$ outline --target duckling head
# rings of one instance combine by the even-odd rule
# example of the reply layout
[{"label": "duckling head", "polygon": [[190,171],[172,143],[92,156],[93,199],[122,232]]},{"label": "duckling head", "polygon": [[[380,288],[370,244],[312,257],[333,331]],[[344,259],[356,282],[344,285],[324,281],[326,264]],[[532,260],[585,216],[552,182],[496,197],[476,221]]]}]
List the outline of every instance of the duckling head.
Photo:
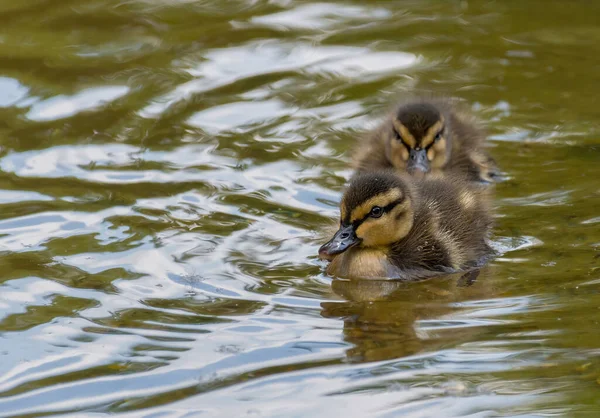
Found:
[{"label": "duckling head", "polygon": [[400,106],[394,114],[392,118],[391,135],[388,136],[386,143],[386,153],[389,161],[398,169],[407,171],[412,174],[422,174],[430,172],[432,168],[435,169],[444,167],[449,160],[451,148],[449,130],[446,125],[447,121],[441,108],[432,103],[426,102],[412,102]]},{"label": "duckling head", "polygon": [[412,228],[414,215],[409,188],[401,178],[391,172],[370,172],[363,174],[358,174],[352,179],[342,198],[340,209],[341,213],[340,227],[331,240],[322,246],[319,250],[319,256],[324,259],[329,259],[353,247],[385,249],[406,236]]}]

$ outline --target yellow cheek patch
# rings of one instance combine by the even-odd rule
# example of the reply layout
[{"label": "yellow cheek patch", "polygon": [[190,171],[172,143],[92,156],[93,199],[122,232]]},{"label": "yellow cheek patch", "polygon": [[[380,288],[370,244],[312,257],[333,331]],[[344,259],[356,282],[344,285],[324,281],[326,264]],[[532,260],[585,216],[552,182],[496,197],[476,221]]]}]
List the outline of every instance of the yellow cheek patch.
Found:
[{"label": "yellow cheek patch", "polygon": [[384,207],[393,202],[402,198],[404,193],[398,188],[393,188],[386,192],[373,197],[367,200],[352,210],[351,215],[351,222],[363,219],[371,210],[375,206]]},{"label": "yellow cheek patch", "polygon": [[377,219],[370,219],[360,225],[356,232],[357,236],[363,240],[362,245],[366,247],[385,247],[396,241],[396,230],[394,220],[388,215],[384,215],[384,217]]},{"label": "yellow cheek patch", "polygon": [[413,214],[409,200],[407,199],[402,203],[397,205],[390,213],[386,214],[380,218],[368,219],[359,226],[356,231],[357,236],[362,240],[361,247],[380,248],[388,247],[399,240],[405,237],[411,229],[413,224]]},{"label": "yellow cheek patch", "polygon": [[433,160],[435,156],[435,149],[434,151],[431,147],[427,152],[427,157],[429,161],[433,161]]},{"label": "yellow cheek patch", "polygon": [[402,123],[397,120],[393,120],[393,125],[396,131],[402,138],[403,142],[410,146],[411,148],[415,148],[417,146],[417,142],[413,135],[410,132]]},{"label": "yellow cheek patch", "polygon": [[387,151],[387,156],[390,163],[396,168],[400,170],[404,169],[408,160],[409,154],[406,146],[401,143],[395,139],[391,139],[390,145]]},{"label": "yellow cheek patch", "polygon": [[[433,144],[433,146],[428,150],[433,152],[432,158],[429,158],[432,168],[440,168],[444,166],[447,162],[446,147],[447,142],[443,137],[439,141]],[[428,153],[428,158],[429,156],[429,152]]]},{"label": "yellow cheek patch", "polygon": [[409,153],[406,147],[402,146],[401,151],[400,149],[400,154],[403,161],[408,161],[409,157]]},{"label": "yellow cheek patch", "polygon": [[368,222],[364,222],[356,229],[355,233],[357,237],[363,239],[361,238],[367,237],[369,236],[369,232],[371,231],[373,224],[372,224]]}]

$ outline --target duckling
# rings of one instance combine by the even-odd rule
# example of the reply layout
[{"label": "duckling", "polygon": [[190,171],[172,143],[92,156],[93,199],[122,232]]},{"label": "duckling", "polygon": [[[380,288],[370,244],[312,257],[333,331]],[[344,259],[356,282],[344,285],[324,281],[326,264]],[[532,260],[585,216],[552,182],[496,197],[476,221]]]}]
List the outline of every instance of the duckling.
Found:
[{"label": "duckling", "polygon": [[461,176],[449,175],[417,177],[391,170],[355,173],[343,195],[340,206],[340,227],[331,240],[319,248],[319,258],[329,260],[328,274],[344,278],[369,278],[374,279],[389,278],[408,279],[423,278],[442,273],[450,273],[479,266],[494,254],[487,242],[492,223],[489,195],[483,185],[473,183]]},{"label": "duckling", "polygon": [[466,175],[470,180],[491,183],[499,177],[499,170],[494,160],[483,148],[485,135],[468,114],[461,112],[449,99],[417,99],[399,104],[389,117],[354,150],[354,166],[359,172],[387,168],[395,168],[400,171],[407,171],[412,174],[424,174],[433,171],[450,171]]}]

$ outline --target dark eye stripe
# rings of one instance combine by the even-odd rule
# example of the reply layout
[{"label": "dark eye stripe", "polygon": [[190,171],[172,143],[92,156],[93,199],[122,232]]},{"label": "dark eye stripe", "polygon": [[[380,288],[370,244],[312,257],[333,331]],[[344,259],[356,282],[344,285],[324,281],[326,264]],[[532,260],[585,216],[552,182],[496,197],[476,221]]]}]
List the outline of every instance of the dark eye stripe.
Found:
[{"label": "dark eye stripe", "polygon": [[437,137],[443,135],[443,134],[445,130],[445,126],[444,126],[435,134],[433,139],[431,143],[424,147],[425,150],[429,150],[437,141],[436,140]]},{"label": "dark eye stripe", "polygon": [[[403,198],[400,198],[383,207],[382,206],[383,211],[383,215],[384,214],[390,211],[404,200]],[[353,227],[355,230],[367,219],[371,217],[370,213],[366,214],[362,219],[355,221],[352,223]]]}]

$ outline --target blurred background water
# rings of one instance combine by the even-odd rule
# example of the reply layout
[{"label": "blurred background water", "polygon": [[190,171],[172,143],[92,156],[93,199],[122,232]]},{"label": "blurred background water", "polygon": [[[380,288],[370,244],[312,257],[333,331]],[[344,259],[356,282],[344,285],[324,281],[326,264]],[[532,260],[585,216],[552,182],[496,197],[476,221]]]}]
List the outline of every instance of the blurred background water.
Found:
[{"label": "blurred background water", "polygon": [[[0,2],[0,386],[0,417],[78,416],[223,417],[401,416],[405,417],[596,416],[600,411],[600,112],[597,88],[600,77],[600,2],[535,0],[524,2],[464,1],[374,1],[370,2],[90,0]],[[326,277],[316,256],[320,233],[336,215],[340,191],[348,175],[349,149],[396,97],[412,92],[432,91],[465,99],[490,130],[489,148],[507,176],[498,186],[496,244],[505,252],[476,277],[447,277],[414,284],[343,282]]]}]

